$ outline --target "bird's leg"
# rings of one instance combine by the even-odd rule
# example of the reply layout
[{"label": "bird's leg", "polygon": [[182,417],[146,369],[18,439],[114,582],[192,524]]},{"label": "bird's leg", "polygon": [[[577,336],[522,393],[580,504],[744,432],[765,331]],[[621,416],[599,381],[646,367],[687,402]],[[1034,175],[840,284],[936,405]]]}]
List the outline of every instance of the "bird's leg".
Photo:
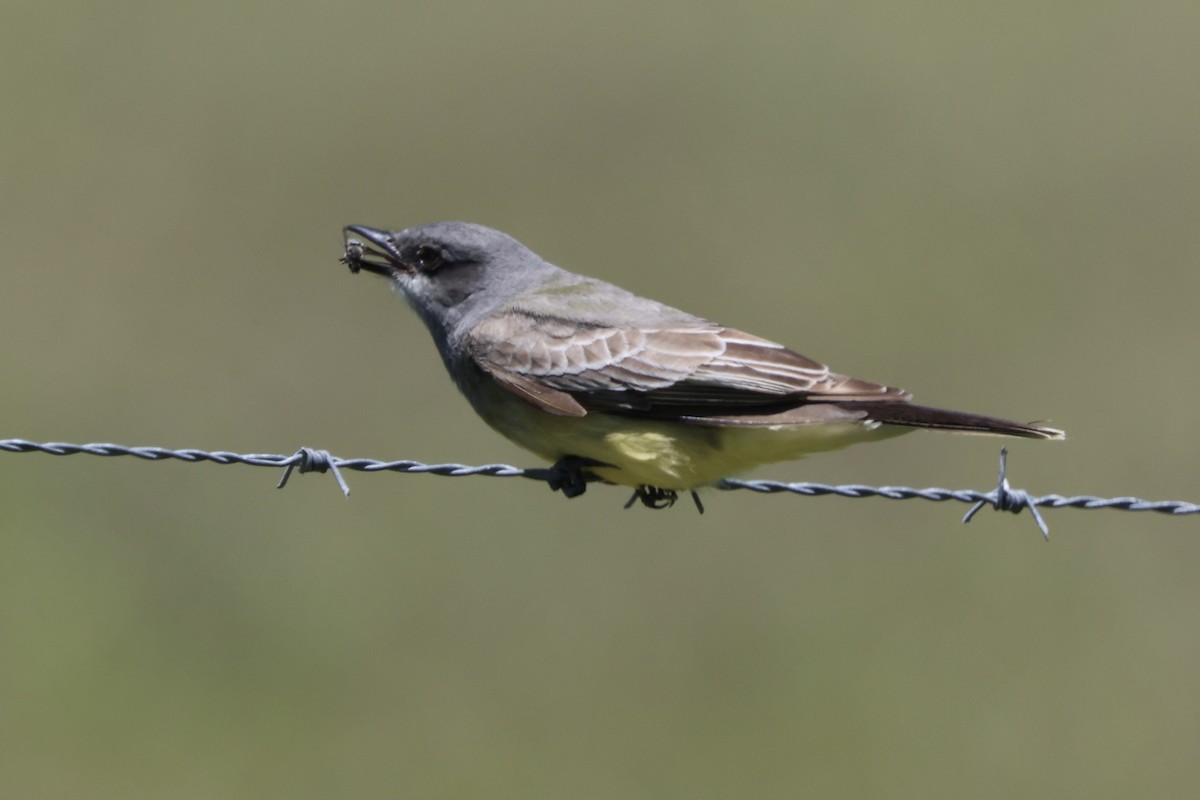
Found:
[{"label": "bird's leg", "polygon": [[560,491],[568,498],[580,496],[585,492],[587,483],[602,479],[584,470],[589,467],[603,467],[611,465],[593,459],[575,456],[566,456],[547,469],[534,469],[526,470],[526,476],[547,482],[552,491]]}]

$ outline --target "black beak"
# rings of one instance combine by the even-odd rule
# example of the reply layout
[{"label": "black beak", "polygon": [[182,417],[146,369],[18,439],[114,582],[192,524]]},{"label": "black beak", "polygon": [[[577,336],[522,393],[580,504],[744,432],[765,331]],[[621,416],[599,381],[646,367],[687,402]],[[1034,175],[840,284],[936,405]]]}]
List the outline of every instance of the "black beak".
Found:
[{"label": "black beak", "polygon": [[[345,252],[340,262],[346,264],[353,274],[364,270],[390,278],[395,277],[399,272],[407,270],[395,246],[394,238],[391,232],[358,225],[352,225],[344,227]],[[363,239],[352,238],[351,233]]]}]

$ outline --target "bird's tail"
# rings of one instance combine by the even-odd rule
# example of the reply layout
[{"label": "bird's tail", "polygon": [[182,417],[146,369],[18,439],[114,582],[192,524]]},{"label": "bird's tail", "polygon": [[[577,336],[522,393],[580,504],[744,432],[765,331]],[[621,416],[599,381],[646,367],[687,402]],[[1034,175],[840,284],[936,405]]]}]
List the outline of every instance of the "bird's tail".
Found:
[{"label": "bird's tail", "polygon": [[836,403],[841,408],[866,411],[866,419],[885,424],[907,427],[937,429],[972,433],[1013,436],[1026,438],[1062,440],[1066,438],[1063,431],[1039,425],[1022,423],[983,415],[928,407],[902,402],[890,403],[882,402]]}]

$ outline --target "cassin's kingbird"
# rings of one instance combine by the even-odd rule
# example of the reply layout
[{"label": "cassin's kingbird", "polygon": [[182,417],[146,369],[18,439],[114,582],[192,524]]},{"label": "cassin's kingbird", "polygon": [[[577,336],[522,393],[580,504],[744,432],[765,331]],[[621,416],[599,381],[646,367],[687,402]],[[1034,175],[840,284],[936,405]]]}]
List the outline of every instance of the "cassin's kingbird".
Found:
[{"label": "cassin's kingbird", "polygon": [[635,487],[637,499],[656,507],[672,502],[677,490],[694,490],[761,465],[926,428],[1047,439],[1064,439],[1062,431],[1036,425],[911,404],[908,391],[842,375],[775,342],[706,320],[605,283],[552,265],[503,232],[472,223],[442,222],[393,232],[354,225],[345,228],[347,250],[342,260],[354,273],[362,269],[387,277],[426,323],[452,379],[488,425],[517,444],[553,462],[569,476],[557,484],[569,497],[581,493],[588,477]]}]

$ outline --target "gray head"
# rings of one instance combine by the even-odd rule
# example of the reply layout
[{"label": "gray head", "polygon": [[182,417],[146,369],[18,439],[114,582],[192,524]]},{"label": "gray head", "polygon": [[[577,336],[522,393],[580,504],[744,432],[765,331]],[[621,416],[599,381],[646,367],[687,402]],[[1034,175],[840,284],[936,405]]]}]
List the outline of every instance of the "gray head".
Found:
[{"label": "gray head", "polygon": [[511,236],[486,226],[466,222],[446,221],[393,232],[356,225],[346,226],[346,254],[342,260],[355,272],[364,270],[388,277],[423,319],[441,348],[465,333],[476,322],[499,308],[509,299],[544,282],[548,277],[561,271],[547,263]]}]

